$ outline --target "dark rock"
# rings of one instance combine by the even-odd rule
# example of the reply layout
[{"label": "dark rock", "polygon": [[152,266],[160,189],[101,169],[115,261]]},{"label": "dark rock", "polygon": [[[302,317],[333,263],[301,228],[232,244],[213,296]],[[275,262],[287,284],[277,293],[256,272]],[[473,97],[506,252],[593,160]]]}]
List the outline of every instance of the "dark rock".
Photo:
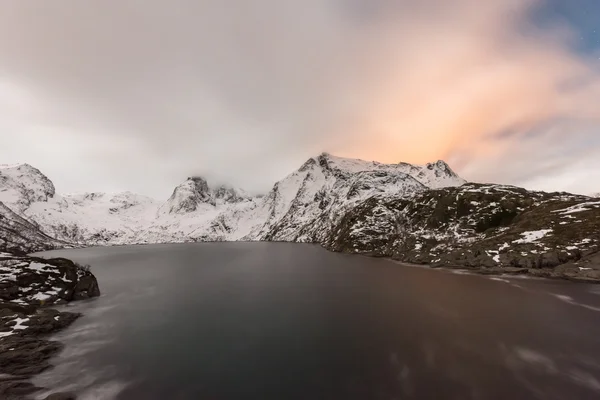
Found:
[{"label": "dark rock", "polygon": [[98,284],[96,279],[92,274],[85,276],[81,277],[74,289],[71,295],[73,300],[81,300],[100,296],[100,292]]},{"label": "dark rock", "polygon": [[[347,210],[320,243],[329,250],[387,257],[407,263],[428,264],[437,267],[466,268],[487,273],[511,273],[511,268],[515,271],[540,276],[592,280],[599,279],[600,259],[583,266],[581,264],[600,251],[600,204],[588,197],[562,193],[533,192],[520,188],[498,185],[466,184],[462,186],[423,191],[411,197],[374,196]],[[528,238],[529,234],[543,232],[540,237]],[[574,264],[569,269],[559,267]],[[576,212],[568,211],[573,206]]]},{"label": "dark rock", "polygon": [[35,306],[61,304],[74,300],[86,299],[99,296],[100,292],[97,281],[93,274],[89,271],[89,267],[83,267],[65,258],[46,259],[35,257],[14,257],[12,258],[4,258],[0,265],[0,275],[4,274],[11,279],[5,279],[0,285],[0,301],[7,303],[24,303]]},{"label": "dark rock", "polygon": [[62,345],[57,342],[40,339],[33,337],[9,336],[0,341],[0,372],[3,373],[23,377],[30,377],[43,371],[50,367],[48,360],[55,354],[62,349]]},{"label": "dark rock", "polygon": [[[0,286],[0,332],[10,334],[0,338],[0,374],[5,374],[11,378],[0,381],[0,399],[11,398],[22,399],[39,389],[26,380],[51,367],[50,359],[63,348],[60,343],[43,339],[44,335],[52,334],[72,324],[81,314],[62,312],[46,307],[53,304],[64,304],[73,300],[86,299],[100,295],[98,284],[96,279],[87,267],[83,267],[64,258],[46,259],[24,256],[5,256],[0,261],[0,272],[5,278]],[[48,398],[63,399],[76,398],[71,393],[58,393]]]},{"label": "dark rock", "polygon": [[58,311],[51,309],[40,309],[38,313],[29,317],[28,328],[22,331],[21,335],[26,336],[35,336],[53,333],[63,329],[73,323],[76,319],[80,317],[80,314],[65,312],[58,313]]},{"label": "dark rock", "polygon": [[0,381],[0,398],[7,400],[17,399],[22,400],[28,395],[34,393],[40,389],[27,380],[20,379],[16,379],[12,377],[8,379]]}]

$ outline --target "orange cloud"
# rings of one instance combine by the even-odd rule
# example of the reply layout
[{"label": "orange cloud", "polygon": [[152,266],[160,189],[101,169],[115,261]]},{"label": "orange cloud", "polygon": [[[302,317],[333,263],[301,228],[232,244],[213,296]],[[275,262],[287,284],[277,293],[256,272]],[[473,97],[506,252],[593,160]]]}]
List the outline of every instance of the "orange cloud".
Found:
[{"label": "orange cloud", "polygon": [[[365,74],[358,82],[364,85],[363,99],[352,112],[361,117],[351,144],[342,149],[346,155],[391,162],[403,160],[422,163],[440,158],[451,159],[455,153],[468,154],[471,162],[479,162],[503,155],[505,160],[510,160],[510,150],[524,134],[538,129],[549,121],[565,118],[599,122],[600,114],[597,104],[600,97],[600,74],[596,65],[568,49],[569,32],[564,29],[540,30],[528,24],[528,15],[537,2],[529,1],[484,2],[467,0],[454,1],[441,12],[432,11],[442,2],[426,0],[418,12],[403,13],[401,8],[387,18],[386,23],[377,25],[356,55]],[[507,131],[515,132],[507,137],[495,140],[489,138]]]}]

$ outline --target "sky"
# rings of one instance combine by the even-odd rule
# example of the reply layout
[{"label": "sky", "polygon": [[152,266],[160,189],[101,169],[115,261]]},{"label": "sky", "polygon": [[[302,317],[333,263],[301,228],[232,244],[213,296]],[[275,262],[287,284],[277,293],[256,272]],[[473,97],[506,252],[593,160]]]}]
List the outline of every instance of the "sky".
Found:
[{"label": "sky", "polygon": [[0,2],[0,163],[28,162],[51,178],[60,192],[128,190],[164,199],[188,176],[205,176],[211,184],[227,183],[257,192],[265,191],[309,158],[325,151],[335,155],[384,162],[424,163],[442,159],[467,180],[518,185],[532,189],[569,191],[586,194],[600,191],[600,0],[253,0],[123,0],[117,1],[95,0],[8,0]]}]

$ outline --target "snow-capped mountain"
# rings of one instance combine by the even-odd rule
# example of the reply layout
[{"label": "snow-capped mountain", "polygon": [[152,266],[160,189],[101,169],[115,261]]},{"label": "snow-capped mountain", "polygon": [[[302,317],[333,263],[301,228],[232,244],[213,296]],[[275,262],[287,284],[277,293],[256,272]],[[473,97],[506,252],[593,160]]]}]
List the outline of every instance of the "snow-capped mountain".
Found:
[{"label": "snow-capped mountain", "polygon": [[325,153],[317,157],[309,159],[302,167],[276,184],[259,206],[266,217],[264,224],[258,232],[254,231],[250,237],[265,240],[294,241],[309,242],[318,241],[331,227],[343,212],[357,203],[377,193],[399,196],[407,196],[429,188],[418,179],[428,183],[435,182],[436,187],[446,184],[461,184],[465,182],[452,172],[453,176],[440,173],[439,181],[431,178],[439,168],[416,167],[405,164],[390,165],[336,157]]},{"label": "snow-capped mountain", "polygon": [[169,199],[163,202],[129,192],[113,194],[101,193],[90,193],[63,195],[56,194],[52,182],[38,170],[26,164],[5,166],[0,169],[0,199],[19,214],[37,224],[43,232],[58,239],[78,244],[120,244],[194,241],[259,240],[314,241],[324,236],[337,220],[349,207],[375,194],[386,194],[403,197],[428,189],[461,185],[466,181],[457,176],[443,161],[419,166],[404,163],[386,164],[337,157],[324,153],[307,161],[297,170],[275,184],[270,192],[263,196],[252,197],[240,189],[224,186],[213,188],[203,177],[192,177],[176,187]]},{"label": "snow-capped mountain", "polygon": [[308,160],[298,169],[276,183],[266,195],[253,197],[238,189],[224,186],[213,187],[202,177],[192,177],[176,187],[171,196],[163,202],[128,192],[115,194],[91,193],[64,195],[55,194],[53,183],[38,170],[26,164],[0,167],[0,198],[7,206],[0,205],[0,250],[24,250],[63,247],[70,244],[93,245],[201,241],[263,240],[319,243],[330,250],[390,257],[409,262],[451,267],[463,267],[502,273],[526,273],[531,275],[600,281],[600,220],[600,200],[591,197],[560,193],[535,192],[511,186],[467,183],[441,161],[420,166],[403,163],[387,164],[336,157],[325,153]]}]

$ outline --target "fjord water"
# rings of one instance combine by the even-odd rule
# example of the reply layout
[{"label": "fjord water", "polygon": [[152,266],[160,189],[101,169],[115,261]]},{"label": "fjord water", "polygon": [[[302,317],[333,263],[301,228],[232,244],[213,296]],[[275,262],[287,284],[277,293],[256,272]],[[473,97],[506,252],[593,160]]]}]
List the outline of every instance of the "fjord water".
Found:
[{"label": "fjord water", "polygon": [[597,399],[600,395],[600,287],[559,281],[486,277],[404,266],[387,260],[332,253],[313,245],[278,243],[210,243],[93,248],[43,253],[48,257],[64,256],[91,265],[103,291],[100,298],[65,307],[85,314],[72,326],[55,337],[67,347],[54,361],[56,367],[35,378],[36,385],[77,392],[81,399],[409,399]]}]

